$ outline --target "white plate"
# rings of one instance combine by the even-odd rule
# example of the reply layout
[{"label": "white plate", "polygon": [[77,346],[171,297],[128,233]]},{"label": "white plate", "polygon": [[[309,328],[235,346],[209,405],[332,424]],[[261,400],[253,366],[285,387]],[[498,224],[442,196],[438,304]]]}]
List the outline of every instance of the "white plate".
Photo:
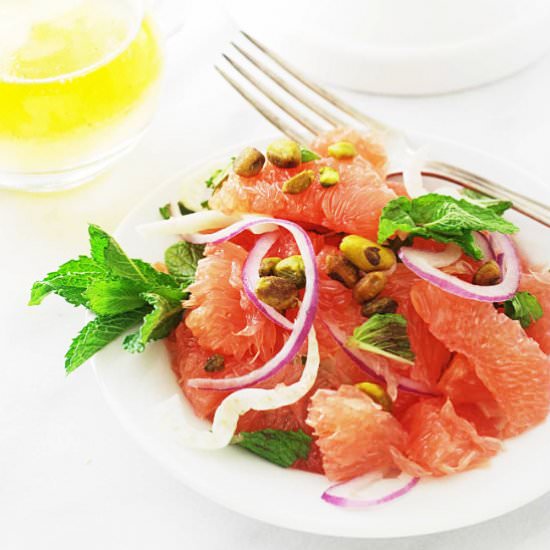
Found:
[{"label": "white plate", "polygon": [[[279,468],[239,448],[228,448],[214,453],[186,449],[173,432],[159,428],[157,410],[159,403],[179,392],[163,343],[152,344],[142,355],[132,355],[123,351],[118,341],[95,357],[93,361],[98,380],[107,399],[120,421],[144,448],[186,485],[226,507],[251,517],[288,528],[321,534],[365,538],[412,536],[448,530],[480,522],[514,510],[550,491],[550,421],[516,438],[505,442],[505,449],[487,467],[441,479],[423,480],[406,496],[389,504],[365,511],[353,511],[335,508],[321,501],[320,496],[329,483],[323,476]],[[125,250],[131,255],[153,261],[162,259],[165,248],[172,242],[170,238],[143,238],[134,230],[138,224],[158,220],[158,206],[182,196],[184,186],[203,181],[215,162],[207,161],[194,170],[183,172],[156,190],[124,220],[115,234]],[[540,198],[548,195],[548,188],[528,174],[514,166],[481,153],[449,143],[419,136],[416,141],[429,144],[434,155],[491,177],[513,188]],[[517,216],[522,226],[522,240],[540,248],[542,228]],[[223,164],[229,156],[228,152],[215,164]],[[537,261],[549,260],[540,256]]]}]

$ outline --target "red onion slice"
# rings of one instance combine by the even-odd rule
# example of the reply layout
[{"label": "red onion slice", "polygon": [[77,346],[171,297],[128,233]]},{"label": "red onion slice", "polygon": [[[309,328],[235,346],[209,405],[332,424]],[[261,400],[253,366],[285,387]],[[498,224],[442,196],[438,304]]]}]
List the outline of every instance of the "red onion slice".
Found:
[{"label": "red onion slice", "polygon": [[306,283],[303,300],[289,337],[279,351],[261,367],[245,375],[236,377],[215,379],[205,378],[196,378],[188,381],[189,386],[202,389],[223,390],[234,390],[250,386],[271,377],[278,372],[295,357],[302,347],[313,324],[318,303],[318,276],[313,247],[308,235],[300,226],[290,221],[271,218],[257,218],[241,221],[212,234],[195,234],[182,236],[185,240],[199,244],[224,242],[234,237],[243,231],[253,229],[270,230],[276,226],[286,229],[293,235],[304,263]]},{"label": "red onion slice", "polygon": [[502,302],[512,298],[515,294],[519,286],[521,271],[520,262],[512,240],[509,236],[498,233],[489,233],[489,239],[491,247],[500,261],[503,275],[500,283],[492,286],[480,286],[469,283],[452,275],[446,273],[434,267],[424,259],[423,252],[410,247],[402,247],[399,252],[399,256],[405,265],[418,276],[445,291],[466,299],[487,302]]},{"label": "red onion slice", "polygon": [[[411,478],[403,474],[393,479],[382,478],[380,475],[374,476],[368,474],[345,482],[335,484],[330,487],[322,494],[321,498],[326,502],[336,506],[348,508],[366,508],[387,503],[407,494],[412,489],[416,486],[421,478],[415,477]],[[392,483],[400,483],[397,489],[392,490],[380,497],[368,498],[353,498],[336,494],[343,489],[345,493],[352,494],[358,490],[353,490],[355,485],[365,485],[369,486],[380,482],[384,483],[387,481]]]},{"label": "red onion slice", "polygon": [[[323,321],[324,324],[331,335],[341,348],[359,368],[375,381],[387,384],[383,376],[372,369],[366,362],[364,358],[364,352],[358,349],[349,348],[346,344],[348,338],[343,331],[333,324]],[[418,395],[433,396],[437,394],[432,391],[424,384],[401,376],[396,376],[397,384],[398,389],[404,392],[410,393]]]},{"label": "red onion slice", "polygon": [[256,243],[249,253],[242,270],[242,276],[243,288],[248,298],[256,307],[261,312],[269,319],[283,328],[291,331],[294,327],[293,323],[272,307],[259,300],[255,292],[255,288],[259,278],[259,269],[262,259],[276,241],[279,235],[272,233],[268,233],[258,239]]}]

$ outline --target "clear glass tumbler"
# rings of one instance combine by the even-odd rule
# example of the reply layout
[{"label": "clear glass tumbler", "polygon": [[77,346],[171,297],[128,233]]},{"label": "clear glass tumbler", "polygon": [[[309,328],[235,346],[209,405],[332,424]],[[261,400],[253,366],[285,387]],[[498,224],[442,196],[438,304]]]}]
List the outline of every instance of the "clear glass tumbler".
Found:
[{"label": "clear glass tumbler", "polygon": [[135,145],[150,123],[158,101],[163,61],[162,46],[163,38],[143,0],[2,0],[0,7],[0,187],[30,191],[51,191],[70,188],[92,179]]}]

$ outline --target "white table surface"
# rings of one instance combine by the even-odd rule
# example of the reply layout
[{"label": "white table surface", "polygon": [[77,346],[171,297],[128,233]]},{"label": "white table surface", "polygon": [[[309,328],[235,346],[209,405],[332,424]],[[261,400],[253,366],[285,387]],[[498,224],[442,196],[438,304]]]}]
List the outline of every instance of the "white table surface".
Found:
[{"label": "white table surface", "polygon": [[[70,549],[259,549],[394,549],[511,549],[536,550],[550,547],[550,495],[502,518],[459,531],[398,541],[384,540],[370,542],[319,537],[272,527],[240,516],[211,503],[174,480],[125,434],[102,398],[90,367],[85,366],[66,378],[62,359],[70,340],[84,322],[82,313],[52,297],[39,308],[25,307],[32,282],[67,259],[87,251],[86,222],[93,221],[110,231],[142,196],[175,171],[219,149],[272,132],[269,126],[224,84],[210,66],[235,30],[226,18],[207,0],[192,8],[185,33],[170,45],[170,73],[177,71],[152,130],[134,152],[107,175],[80,189],[56,195],[37,195],[0,191],[0,353],[0,546],[1,550]],[[341,93],[361,107],[395,125],[457,140],[504,157],[543,177],[547,176],[550,123],[550,56],[506,81],[459,94],[428,98],[393,98]]]}]

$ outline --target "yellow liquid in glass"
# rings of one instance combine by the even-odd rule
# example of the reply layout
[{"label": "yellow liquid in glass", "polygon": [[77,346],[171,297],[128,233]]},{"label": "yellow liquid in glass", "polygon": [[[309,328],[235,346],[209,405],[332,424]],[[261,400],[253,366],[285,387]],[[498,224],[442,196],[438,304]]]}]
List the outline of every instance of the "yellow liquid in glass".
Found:
[{"label": "yellow liquid in glass", "polygon": [[[129,28],[131,22],[125,17],[114,17],[108,3],[96,0],[84,2],[56,17],[30,25],[19,45],[0,61],[0,164],[9,156],[21,168],[48,168],[63,161],[63,154],[70,163],[87,162],[87,156],[98,153],[98,148],[106,151],[141,130],[150,117],[162,63],[161,49],[154,28],[148,18],[142,20],[137,34]],[[36,163],[35,154],[40,158]]]}]

